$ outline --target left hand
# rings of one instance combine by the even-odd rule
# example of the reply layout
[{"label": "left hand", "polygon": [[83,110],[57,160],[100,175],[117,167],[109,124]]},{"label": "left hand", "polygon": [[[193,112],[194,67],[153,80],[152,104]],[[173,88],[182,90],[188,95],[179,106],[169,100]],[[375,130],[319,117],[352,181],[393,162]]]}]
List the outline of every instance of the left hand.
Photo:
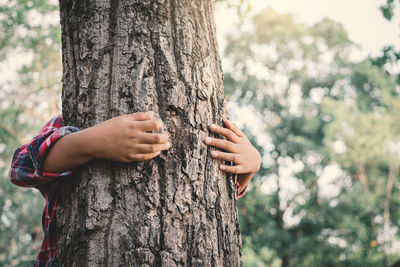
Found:
[{"label": "left hand", "polygon": [[238,181],[242,189],[244,189],[254,175],[259,169],[261,164],[261,158],[259,153],[240,129],[234,124],[228,120],[224,120],[224,123],[227,128],[212,124],[209,126],[210,130],[223,136],[227,139],[226,140],[208,137],[204,140],[206,144],[220,149],[226,151],[211,151],[211,157],[225,161],[232,161],[235,166],[219,165],[220,170],[229,173],[238,174]]}]

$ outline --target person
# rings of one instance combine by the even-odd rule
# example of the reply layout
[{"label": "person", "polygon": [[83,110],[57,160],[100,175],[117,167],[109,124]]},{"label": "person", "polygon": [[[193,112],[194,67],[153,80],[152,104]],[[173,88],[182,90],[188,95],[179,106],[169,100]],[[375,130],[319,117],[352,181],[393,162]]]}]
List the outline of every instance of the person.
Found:
[{"label": "person", "polygon": [[[153,118],[153,112],[139,112],[115,117],[89,128],[82,130],[72,126],[63,126],[62,115],[55,116],[42,128],[39,134],[28,143],[18,148],[14,154],[9,174],[9,178],[13,184],[24,187],[34,187],[38,189],[45,199],[45,206],[42,217],[42,225],[44,232],[44,239],[40,250],[37,256],[34,266],[51,266],[55,254],[56,246],[55,220],[57,204],[59,200],[57,193],[58,187],[57,178],[71,175],[75,168],[93,159],[98,158],[124,162],[146,161],[156,157],[163,151],[170,147],[169,138],[166,134],[153,132],[162,128],[162,122]],[[210,130],[226,138],[224,139],[208,137],[204,139],[205,144],[221,149],[211,151],[211,158],[234,162],[233,166],[221,164],[219,167],[222,172],[238,174],[237,183],[237,198],[242,197],[245,193],[249,182],[260,167],[261,160],[258,152],[236,125],[226,119],[224,123],[226,128],[216,125],[209,125]]]}]

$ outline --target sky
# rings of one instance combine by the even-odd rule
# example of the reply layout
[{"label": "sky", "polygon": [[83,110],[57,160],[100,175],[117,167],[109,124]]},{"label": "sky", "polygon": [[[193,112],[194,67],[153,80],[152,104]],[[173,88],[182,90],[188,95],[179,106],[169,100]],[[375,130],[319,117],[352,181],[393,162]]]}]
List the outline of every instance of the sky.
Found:
[{"label": "sky", "polygon": [[[386,0],[249,0],[252,6],[252,12],[255,13],[261,9],[269,6],[279,13],[292,13],[298,21],[306,24],[311,25],[327,17],[343,24],[344,28],[349,32],[350,39],[360,45],[362,49],[353,52],[354,59],[361,59],[369,54],[373,55],[377,55],[382,47],[389,44],[395,45],[395,47],[400,48],[400,29],[399,24],[400,20],[399,16],[395,16],[391,22],[383,18],[379,8]],[[234,15],[224,9],[216,8],[216,17],[217,31],[221,45],[223,47],[223,34],[232,29]]]}]

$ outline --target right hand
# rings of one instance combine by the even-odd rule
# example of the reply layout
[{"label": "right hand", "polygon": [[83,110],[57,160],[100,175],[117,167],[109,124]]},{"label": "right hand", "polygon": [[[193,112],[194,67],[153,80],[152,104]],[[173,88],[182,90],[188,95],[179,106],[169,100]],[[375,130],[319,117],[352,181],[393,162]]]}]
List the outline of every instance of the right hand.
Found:
[{"label": "right hand", "polygon": [[159,130],[163,125],[162,121],[153,119],[152,120],[153,112],[138,112],[133,114],[122,115],[108,120],[87,129],[90,133],[93,144],[92,156],[96,158],[102,158],[117,161],[126,162],[143,161],[151,159],[159,155],[161,151],[166,150],[170,147],[169,138],[167,134],[151,133],[150,131]]}]

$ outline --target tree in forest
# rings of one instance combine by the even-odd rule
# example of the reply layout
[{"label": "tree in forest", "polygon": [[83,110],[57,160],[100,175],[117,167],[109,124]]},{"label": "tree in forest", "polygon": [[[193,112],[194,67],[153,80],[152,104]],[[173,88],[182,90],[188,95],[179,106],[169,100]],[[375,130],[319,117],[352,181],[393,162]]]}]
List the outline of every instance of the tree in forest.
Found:
[{"label": "tree in forest", "polygon": [[63,123],[83,129],[115,116],[140,111],[152,110],[166,123],[163,131],[169,134],[172,146],[168,153],[164,153],[151,162],[129,164],[97,160],[81,169],[73,180],[69,178],[62,181],[62,202],[57,209],[58,239],[55,264],[68,266],[85,264],[124,265],[156,265],[171,266],[182,265],[239,266],[241,241],[237,215],[235,178],[222,175],[202,140],[209,134],[207,126],[211,123],[220,124],[226,116],[220,62],[217,47],[213,14],[213,1],[62,1],[60,5],[62,33],[63,71]]},{"label": "tree in forest", "polygon": [[0,87],[0,205],[0,266],[31,266],[43,239],[43,235],[40,225],[43,202],[43,198],[37,190],[17,188],[9,182],[8,173],[11,158],[16,148],[31,139],[43,123],[58,112],[58,107],[60,103],[61,57],[60,29],[58,17],[59,10],[58,3],[44,1],[3,1],[0,5],[0,60],[2,67],[8,70],[11,64],[22,59],[23,65],[18,70],[15,77],[9,76],[7,71],[1,73],[2,81]]},{"label": "tree in forest", "polygon": [[260,125],[265,125],[265,135],[262,139],[260,134],[252,139],[264,150],[264,163],[248,196],[239,203],[240,219],[243,241],[243,261],[249,266],[271,265],[276,266],[386,266],[398,259],[396,253],[397,233],[399,225],[398,200],[398,157],[397,146],[399,138],[398,108],[399,98],[397,76],[384,68],[385,58],[396,59],[395,54],[389,49],[379,58],[368,58],[361,62],[352,62],[348,53],[355,48],[341,25],[326,18],[312,27],[296,22],[291,15],[278,14],[269,8],[261,11],[252,18],[251,24],[228,36],[226,55],[228,68],[225,77],[225,89],[233,101],[245,106],[251,105]]}]

